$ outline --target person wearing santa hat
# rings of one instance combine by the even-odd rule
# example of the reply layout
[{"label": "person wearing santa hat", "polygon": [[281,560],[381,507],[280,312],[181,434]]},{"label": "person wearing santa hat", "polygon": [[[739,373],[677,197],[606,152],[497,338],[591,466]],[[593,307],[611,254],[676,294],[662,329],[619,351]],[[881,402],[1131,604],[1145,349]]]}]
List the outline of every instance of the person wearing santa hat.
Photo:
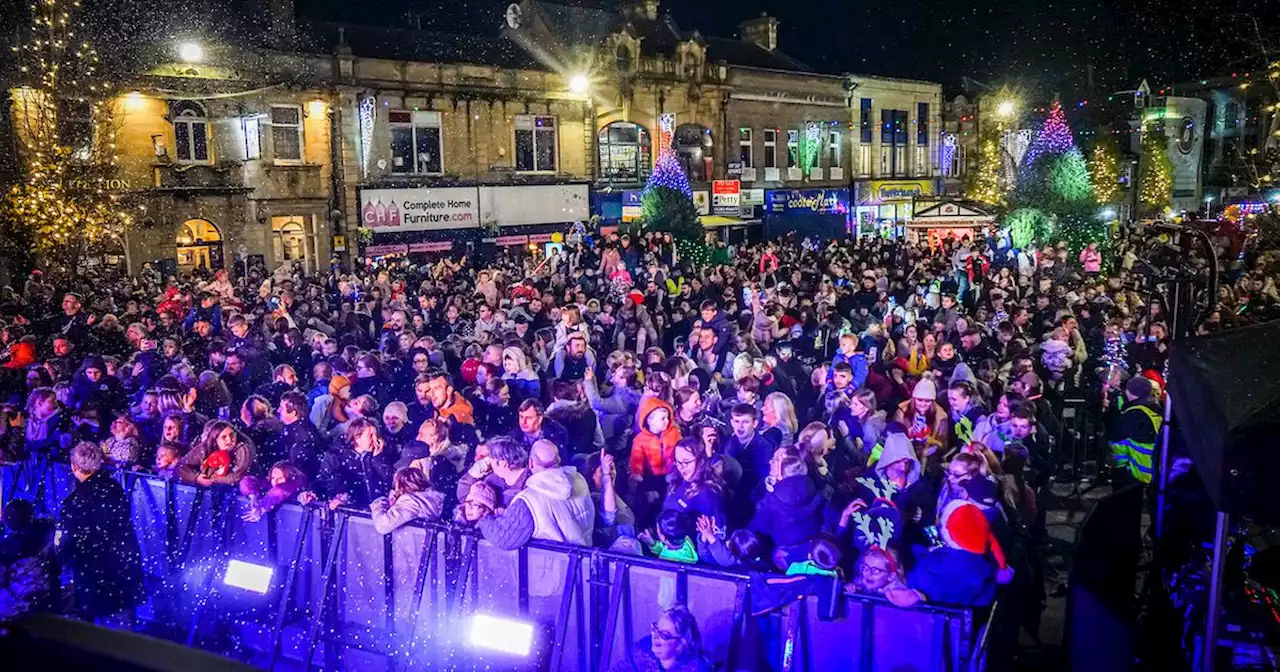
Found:
[{"label": "person wearing santa hat", "polygon": [[[920,600],[957,606],[980,607],[990,606],[995,600],[996,585],[1008,583],[1013,579],[1013,570],[1008,567],[1003,549],[993,534],[987,517],[979,505],[966,499],[958,499],[948,503],[939,517],[939,537],[944,544],[919,556],[916,565],[907,574],[907,584]],[[896,605],[903,600],[894,599]]]}]

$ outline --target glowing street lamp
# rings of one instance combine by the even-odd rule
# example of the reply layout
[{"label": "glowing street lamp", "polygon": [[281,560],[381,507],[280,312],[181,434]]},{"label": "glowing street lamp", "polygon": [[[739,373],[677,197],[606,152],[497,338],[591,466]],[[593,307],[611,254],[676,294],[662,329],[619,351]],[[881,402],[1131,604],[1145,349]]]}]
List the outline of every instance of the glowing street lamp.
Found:
[{"label": "glowing street lamp", "polygon": [[1016,104],[1011,100],[1004,100],[999,103],[997,107],[997,114],[1003,118],[1010,118],[1014,115]]},{"label": "glowing street lamp", "polygon": [[587,75],[579,73],[572,76],[569,82],[569,88],[572,93],[580,95],[587,93],[590,87],[590,81]]},{"label": "glowing street lamp", "polygon": [[204,52],[203,48],[200,44],[193,42],[184,42],[179,45],[178,52],[179,58],[186,63],[197,63],[203,61],[204,57]]}]

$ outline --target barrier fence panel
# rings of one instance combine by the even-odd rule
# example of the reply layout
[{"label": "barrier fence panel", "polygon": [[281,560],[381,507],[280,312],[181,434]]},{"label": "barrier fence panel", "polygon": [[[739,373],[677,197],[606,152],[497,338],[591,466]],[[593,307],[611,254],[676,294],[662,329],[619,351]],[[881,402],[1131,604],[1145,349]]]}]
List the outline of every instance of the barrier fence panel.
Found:
[{"label": "barrier fence panel", "polygon": [[[698,621],[705,656],[719,670],[875,670],[968,671],[976,636],[970,611],[924,605],[904,610],[879,599],[841,597],[843,611],[834,620],[821,619],[818,599],[811,597],[766,617],[753,618],[750,577],[709,567],[679,564],[539,541],[507,552],[450,525],[411,523],[386,536],[378,533],[367,513],[287,504],[255,523],[240,520],[247,503],[229,491],[207,490],[133,474],[123,477],[129,487],[149,598],[139,615],[152,631],[181,640],[189,633],[198,645],[224,651],[230,636],[242,656],[263,667],[298,669],[314,647],[314,666],[330,670],[507,669],[469,642],[469,627],[475,613],[536,625],[533,655],[548,668],[568,672],[607,672],[646,642],[662,609],[683,601]],[[270,566],[279,588],[251,605],[229,603],[231,590],[220,587],[227,560]]]}]

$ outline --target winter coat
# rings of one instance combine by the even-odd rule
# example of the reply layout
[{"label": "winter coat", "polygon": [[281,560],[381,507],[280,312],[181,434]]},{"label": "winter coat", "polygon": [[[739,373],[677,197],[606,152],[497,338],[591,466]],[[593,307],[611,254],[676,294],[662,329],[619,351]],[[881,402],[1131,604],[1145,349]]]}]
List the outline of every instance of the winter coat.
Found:
[{"label": "winter coat", "polygon": [[483,479],[477,479],[473,477],[469,473],[465,473],[459,478],[456,489],[457,500],[461,502],[465,500],[472,484],[481,480],[501,495],[501,507],[509,507],[519,493],[524,490],[531,473],[526,469],[514,485],[508,485],[503,479],[492,473],[487,474]]},{"label": "winter coat", "polygon": [[822,529],[825,502],[816,488],[813,479],[805,474],[782,479],[777,482],[758,504],[756,513],[748,529],[768,535],[778,547],[795,546],[812,540]]},{"label": "winter coat", "polygon": [[967,607],[988,607],[994,602],[996,585],[996,564],[986,556],[950,547],[941,547],[932,550],[918,557],[916,564],[907,574],[907,583],[911,588],[922,593],[928,602]]},{"label": "winter coat", "polygon": [[103,617],[134,607],[143,596],[141,553],[131,518],[130,502],[121,485],[105,472],[100,471],[78,484],[60,507],[60,528],[63,532],[60,549],[63,564],[74,576],[75,604],[78,612],[88,618]]},{"label": "winter coat", "polygon": [[390,451],[385,450],[376,455],[369,453],[357,453],[353,448],[336,448],[327,452],[322,459],[315,491],[328,500],[345,493],[349,498],[350,507],[367,508],[373,499],[390,490],[397,456]]},{"label": "winter coat", "polygon": [[[227,475],[211,478],[215,484],[236,485],[250,470],[253,466],[256,454],[256,450],[252,443],[238,442],[232,451],[232,465]],[[213,450],[209,448],[201,448],[197,446],[192,448],[183,458],[179,465],[179,473],[182,480],[192,484],[200,474],[202,466]]]},{"label": "winter coat", "polygon": [[434,521],[439,519],[443,512],[445,497],[444,493],[434,490],[427,490],[419,492],[400,495],[391,505],[387,497],[379,497],[370,504],[374,528],[380,534],[389,534],[396,529],[414,520]]},{"label": "winter coat", "polygon": [[508,384],[512,397],[512,405],[517,405],[522,401],[526,399],[540,400],[542,387],[541,381],[534,372],[526,370],[519,372],[513,376],[509,374],[502,376]]},{"label": "winter coat", "polygon": [[741,465],[742,475],[737,489],[738,493],[751,493],[757,486],[769,473],[769,465],[776,448],[763,434],[757,432],[747,444],[743,444],[736,436],[731,435],[724,442],[724,454],[736,460]]},{"label": "winter coat", "polygon": [[[656,397],[648,397],[641,402],[639,413],[640,428],[633,440],[629,464],[631,476],[654,476],[665,477],[674,466],[674,451],[676,443],[682,438],[679,430],[674,421],[674,414],[670,406],[664,401]],[[649,415],[660,408],[666,410],[671,421],[661,435],[655,435],[648,429],[646,421]]]},{"label": "winter coat", "polygon": [[669,488],[663,506],[663,510],[674,510],[684,512],[694,521],[699,517],[705,515],[716,521],[717,525],[723,528],[726,524],[726,509],[724,493],[716,486],[708,484],[703,484],[696,489],[696,493],[690,494],[694,489],[690,483],[682,481]]},{"label": "winter coat", "polygon": [[58,453],[70,448],[71,432],[71,424],[67,415],[58,409],[50,416],[43,420],[38,420],[34,416],[28,417],[25,427],[25,439],[28,452],[47,451]]},{"label": "winter coat", "polygon": [[[309,476],[314,477],[319,471],[320,463],[326,444],[315,427],[308,419],[304,418],[288,425],[283,425],[279,432],[274,453],[277,459],[287,459]],[[271,464],[267,464],[265,469],[270,469]]]},{"label": "winter coat", "polygon": [[588,402],[572,402],[556,400],[547,408],[546,417],[563,426],[566,432],[566,447],[571,455],[597,452],[604,447],[603,434],[596,416]]},{"label": "winter coat", "polygon": [[656,657],[652,653],[652,643],[651,636],[647,636],[635,644],[630,657],[623,657],[611,668],[609,672],[711,672],[714,668],[703,658],[699,656],[676,662],[673,666],[664,670]]},{"label": "winter coat", "polygon": [[113,436],[106,439],[102,442],[102,448],[109,463],[117,467],[127,467],[137,464],[141,458],[142,446],[138,439],[134,437],[126,437],[122,439],[118,439]]},{"label": "winter coat", "polygon": [[534,519],[534,538],[550,541],[587,546],[591,545],[595,511],[589,488],[584,477],[574,467],[561,467],[532,474],[526,483],[526,488],[516,496],[512,503],[513,508],[521,504],[527,507]]},{"label": "winter coat", "polygon": [[287,456],[281,449],[280,440],[284,427],[283,423],[274,417],[268,417],[246,428],[244,433],[252,441],[257,453],[251,471],[257,475],[266,475],[271,466]]},{"label": "winter coat", "polygon": [[641,393],[634,389],[614,386],[612,394],[608,397],[602,397],[599,393],[596,380],[593,378],[584,380],[584,386],[588,400],[592,408],[596,411],[606,444],[612,447],[616,447],[632,428],[641,397]]}]

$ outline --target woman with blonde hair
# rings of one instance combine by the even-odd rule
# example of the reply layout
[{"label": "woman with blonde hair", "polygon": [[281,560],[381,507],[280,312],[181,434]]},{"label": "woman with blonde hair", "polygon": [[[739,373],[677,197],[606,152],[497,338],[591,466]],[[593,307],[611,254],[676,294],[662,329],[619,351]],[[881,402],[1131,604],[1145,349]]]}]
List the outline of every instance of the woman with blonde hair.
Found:
[{"label": "woman with blonde hair", "polygon": [[776,447],[784,448],[789,447],[795,443],[795,435],[798,429],[798,421],[793,403],[787,395],[781,392],[773,392],[765,397],[762,408],[762,416],[764,427],[762,434],[771,440]]},{"label": "woman with blonde hair", "polygon": [[526,399],[541,399],[541,381],[531,365],[527,356],[521,347],[510,346],[503,349],[502,362],[504,372],[502,378],[507,381],[513,396],[513,401],[517,404]]}]

